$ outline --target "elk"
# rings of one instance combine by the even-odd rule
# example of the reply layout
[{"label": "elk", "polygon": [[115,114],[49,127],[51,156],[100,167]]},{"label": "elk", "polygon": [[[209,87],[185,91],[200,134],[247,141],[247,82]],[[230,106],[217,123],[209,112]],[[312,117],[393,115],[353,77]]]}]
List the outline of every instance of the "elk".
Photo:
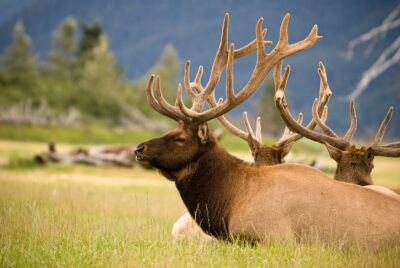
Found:
[{"label": "elk", "polygon": [[[217,118],[220,123],[230,132],[234,135],[248,142],[249,147],[254,160],[254,166],[272,165],[284,163],[284,159],[294,142],[302,138],[302,136],[296,133],[290,133],[290,131],[286,126],[281,139],[270,147],[262,142],[261,127],[261,117],[257,118],[255,135],[248,119],[246,112],[243,112],[243,119],[247,132],[243,131],[235,126],[223,115]],[[174,225],[172,231],[172,235],[175,240],[197,237],[206,241],[211,240],[211,237],[205,234],[198,226],[186,209],[183,214]],[[321,61],[319,71],[320,79],[320,94],[319,99],[318,114],[326,120],[328,110],[323,108],[327,104],[332,93],[330,88],[322,85],[327,83],[325,69]],[[211,108],[217,106],[214,93],[206,100]],[[196,81],[189,85],[199,93],[202,89],[200,81]],[[319,127],[314,119],[307,126],[311,131]],[[300,112],[298,119],[298,124],[302,123],[303,116]],[[277,90],[279,85],[275,78],[275,89]],[[185,81],[189,81],[189,77],[185,75]],[[184,73],[188,75],[188,70]],[[203,72],[201,67],[200,72]]]},{"label": "elk", "polygon": [[[135,150],[137,160],[149,163],[168,179],[174,182],[186,207],[203,231],[212,236],[230,241],[234,239],[257,242],[266,242],[273,239],[303,240],[316,233],[320,239],[328,242],[338,238],[352,242],[361,241],[377,242],[391,240],[400,242],[400,202],[394,199],[377,193],[356,185],[335,181],[317,169],[305,165],[295,164],[282,164],[270,166],[255,166],[244,162],[229,154],[218,142],[213,133],[208,127],[207,122],[228,112],[251,96],[257,89],[273,66],[286,57],[310,47],[321,38],[317,33],[316,24],[307,38],[295,44],[288,44],[287,28],[289,17],[287,13],[282,22],[279,41],[276,46],[268,55],[265,51],[264,35],[261,30],[262,18],[258,21],[256,29],[256,39],[243,49],[235,50],[232,44],[227,51],[227,27],[228,15],[225,16],[220,46],[213,64],[209,80],[204,89],[198,95],[189,87],[185,86],[186,91],[192,101],[192,108],[187,108],[182,101],[182,88],[179,84],[176,105],[172,105],[166,102],[162,95],[159,77],[155,79],[156,96],[153,92],[154,75],[151,76],[146,86],[147,101],[156,111],[178,122],[178,127],[157,138],[142,142]],[[241,91],[235,94],[233,84],[233,62],[235,58],[246,55],[255,50],[257,51],[257,62],[251,78]],[[216,106],[203,111],[205,102],[215,88],[225,64],[227,69],[226,101],[219,100]],[[196,79],[201,82],[201,76],[198,71]]]},{"label": "elk", "polygon": [[[364,145],[360,148],[356,148],[355,144],[351,144],[351,140],[356,131],[357,125],[357,119],[353,98],[350,103],[350,116],[351,120],[350,127],[342,139],[331,129],[325,123],[326,118],[320,119],[319,112],[317,107],[318,99],[315,98],[312,109],[313,119],[324,133],[315,132],[314,130],[305,128],[293,118],[288,108],[284,93],[286,83],[276,91],[275,99],[275,103],[286,126],[293,131],[298,134],[325,145],[331,158],[336,161],[337,165],[334,177],[335,180],[361,185],[384,194],[392,196],[400,200],[400,196],[385,187],[374,185],[371,176],[371,172],[374,166],[373,161],[375,155],[396,157],[400,155],[399,143],[395,143],[384,145],[379,145],[384,135],[384,133],[392,115],[393,107],[390,108],[377,133],[372,144],[368,147]],[[274,74],[275,80],[281,81],[281,77],[282,61],[275,68]],[[290,71],[290,65],[285,69],[284,78],[287,81]],[[325,78],[322,86],[329,87],[325,74]]]},{"label": "elk", "polygon": [[[302,137],[301,135],[290,133],[289,129],[286,127],[282,136],[279,141],[271,146],[264,144],[262,140],[261,129],[261,118],[257,117],[256,136],[254,133],[250,125],[246,112],[243,113],[243,118],[247,131],[247,133],[236,127],[223,116],[217,118],[218,120],[233,134],[247,141],[254,160],[254,166],[269,165],[284,163],[284,157],[286,156],[294,142]],[[196,237],[206,241],[215,239],[205,234],[196,223],[194,219],[190,215],[187,208],[174,225],[172,231],[172,235],[175,240],[180,240],[186,238],[192,238]],[[301,124],[303,116],[299,114],[298,122]],[[224,123],[219,119],[223,117]]]},{"label": "elk", "polygon": [[[356,131],[357,125],[357,118],[354,106],[354,98],[350,103],[350,116],[351,120],[350,127],[342,139],[321,120],[318,114],[317,105],[318,99],[314,100],[312,111],[314,119],[323,133],[319,133],[305,128],[296,122],[289,111],[284,95],[284,91],[285,87],[281,87],[276,93],[275,98],[275,103],[286,126],[291,130],[312,140],[316,141],[325,145],[331,158],[337,162],[337,167],[334,178],[337,180],[362,185],[372,185],[371,172],[374,166],[373,161],[375,155],[396,157],[400,156],[399,142],[385,145],[379,145],[382,139],[393,112],[393,107],[390,108],[377,133],[371,145],[368,147],[364,145],[359,149],[353,144],[351,144],[351,140]],[[281,73],[282,63],[279,63],[275,69],[275,77],[279,78]],[[284,76],[289,76],[291,66],[287,66]]]}]

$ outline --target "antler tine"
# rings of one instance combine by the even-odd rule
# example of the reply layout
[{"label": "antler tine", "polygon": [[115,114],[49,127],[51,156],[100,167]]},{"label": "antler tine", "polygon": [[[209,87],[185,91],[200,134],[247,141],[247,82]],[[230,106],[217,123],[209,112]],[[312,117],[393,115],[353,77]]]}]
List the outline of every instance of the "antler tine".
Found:
[{"label": "antler tine", "polygon": [[154,97],[153,92],[153,83],[155,75],[153,74],[152,74],[149,79],[146,85],[146,94],[147,100],[151,107],[157,111],[158,112],[167,116],[161,108],[158,103]]},{"label": "antler tine", "polygon": [[[285,71],[283,78],[279,87],[275,95],[275,103],[280,113],[282,118],[286,125],[290,130],[315,141],[322,143],[326,142],[333,146],[337,148],[344,149],[350,144],[338,138],[325,135],[321,133],[316,132],[297,123],[295,119],[292,116],[289,110],[285,99],[284,90],[284,85],[286,85],[286,81],[288,77],[290,70],[290,66],[288,66]],[[315,99],[313,106],[317,107],[318,99]],[[326,110],[324,107],[324,113],[322,117],[326,118]]]},{"label": "antler tine", "polygon": [[391,118],[393,111],[393,107],[390,107],[390,108],[377,133],[371,146],[370,147],[372,148],[374,155],[379,156],[396,157],[400,157],[400,142],[396,142],[383,145],[378,145],[381,141],[384,135],[387,126]]},{"label": "antler tine", "polygon": [[327,77],[326,70],[322,62],[319,62],[319,66],[318,73],[320,77],[320,87],[319,102],[318,113],[320,117],[321,115],[323,110],[323,106],[325,106],[329,100],[332,94],[332,92],[327,81]]},{"label": "antler tine", "polygon": [[230,103],[234,103],[235,101],[234,87],[233,74],[233,65],[234,57],[233,59],[234,44],[231,44],[230,49],[228,55],[228,59],[226,71],[226,92],[227,102]]},{"label": "antler tine", "polygon": [[[146,85],[146,94],[147,100],[151,107],[160,113],[175,120],[182,120],[187,121],[187,118],[183,117],[175,107],[172,107],[176,109],[169,109],[164,107],[160,102],[155,99],[153,92],[153,84],[155,75],[153,74],[152,74],[149,79]],[[161,99],[163,99],[160,87],[160,86],[159,76],[156,77],[156,90],[159,91],[160,96],[156,96],[161,97]]]},{"label": "antler tine", "polygon": [[[286,126],[283,134],[279,140],[275,145],[276,146],[281,147],[285,145],[293,142],[297,140],[298,140],[297,136],[302,137],[296,133],[292,133],[288,127]],[[301,125],[303,121],[303,114],[301,113],[300,112],[297,121],[297,123]]]},{"label": "antler tine", "polygon": [[389,148],[381,146],[375,146],[371,147],[375,156],[379,156],[394,157],[400,157],[400,149],[398,148]]},{"label": "antler tine", "polygon": [[[195,100],[196,96],[194,92],[192,90],[190,83],[190,61],[188,60],[185,65],[184,81],[185,89],[189,97],[192,101],[192,102]],[[200,70],[200,67],[197,75],[196,77],[196,79],[199,74]],[[201,78],[201,73],[200,76]],[[202,71],[201,72],[202,74]]]},{"label": "antler tine", "polygon": [[[255,136],[250,124],[247,116],[247,112],[244,112],[243,114],[243,118],[246,128],[248,132],[248,135],[250,135],[252,139],[258,143],[258,145],[262,144],[261,132],[259,135],[257,132],[257,136]],[[258,128],[257,131],[258,133],[260,130],[260,128]],[[258,122],[257,124],[259,124]]]},{"label": "antler tine", "polygon": [[256,32],[257,56],[257,63],[261,61],[262,61],[263,58],[265,58],[266,54],[265,52],[263,40],[264,36],[262,34],[261,30],[262,28],[263,18],[260,18],[257,23],[256,28]]},{"label": "antler tine", "polygon": [[256,138],[262,143],[261,125],[261,117],[259,116],[257,117],[256,126]]},{"label": "antler tine", "polygon": [[393,107],[390,107],[390,108],[385,118],[382,122],[380,127],[377,133],[371,146],[370,146],[373,151],[374,155],[380,156],[395,157],[400,157],[400,142],[396,142],[384,145],[379,146],[378,144],[381,142],[383,137],[386,130],[386,128],[391,118],[393,111]]},{"label": "antler tine", "polygon": [[354,99],[352,99],[350,103],[350,112],[351,122],[350,127],[346,133],[343,139],[348,142],[352,141],[351,140],[351,139],[355,133],[357,128],[357,120],[356,113],[354,105]]},{"label": "antler tine", "polygon": [[274,68],[274,78],[275,92],[277,91],[280,85],[281,81],[281,77],[282,67],[283,61],[282,60],[278,62]]},{"label": "antler tine", "polygon": [[317,124],[322,131],[327,135],[331,137],[338,138],[339,138],[335,132],[331,129],[323,122],[322,121],[318,114],[318,110],[317,112],[318,106],[318,99],[315,99],[313,104],[312,111],[313,118],[317,123]]},{"label": "antler tine", "polygon": [[[178,108],[169,104],[164,98],[162,94],[160,83],[160,78],[158,75],[156,78],[156,96],[158,104],[160,105],[162,109],[169,113],[171,118],[177,120],[182,120],[186,122],[190,122],[190,118],[185,117],[182,113],[180,113]],[[182,102],[183,104],[181,89],[182,87],[180,83],[178,85],[178,97],[180,96]]]},{"label": "antler tine", "polygon": [[[234,57],[235,60],[251,54],[257,50],[257,39],[256,39],[252,41],[252,42],[245,46],[241,48],[235,50]],[[272,44],[272,41],[264,41],[263,39],[263,47],[268,46]],[[262,31],[262,38],[264,38],[267,32],[267,28]]]},{"label": "antler tine", "polygon": [[384,144],[386,145],[382,145],[379,147],[388,148],[393,148],[395,149],[400,148],[400,142],[392,142],[394,143]]},{"label": "antler tine", "polygon": [[390,107],[390,108],[385,118],[382,122],[380,127],[377,133],[371,146],[375,146],[377,145],[381,142],[383,137],[386,130],[386,128],[392,116],[393,111],[393,107]]}]

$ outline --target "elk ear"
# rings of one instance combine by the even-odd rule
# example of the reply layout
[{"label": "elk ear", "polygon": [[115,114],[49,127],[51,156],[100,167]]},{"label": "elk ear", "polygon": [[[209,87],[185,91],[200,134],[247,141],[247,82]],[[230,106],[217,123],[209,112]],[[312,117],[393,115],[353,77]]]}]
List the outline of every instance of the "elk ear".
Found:
[{"label": "elk ear", "polygon": [[369,147],[366,151],[364,155],[364,160],[367,162],[372,162],[374,158],[374,156],[373,151],[371,147]]},{"label": "elk ear", "polygon": [[198,136],[201,142],[201,144],[205,144],[208,140],[208,126],[205,122],[204,124],[201,124],[198,129]]},{"label": "elk ear", "polygon": [[342,156],[342,152],[341,150],[336,148],[325,142],[326,143],[324,143],[326,147],[331,158],[335,160],[337,162],[339,162]]}]

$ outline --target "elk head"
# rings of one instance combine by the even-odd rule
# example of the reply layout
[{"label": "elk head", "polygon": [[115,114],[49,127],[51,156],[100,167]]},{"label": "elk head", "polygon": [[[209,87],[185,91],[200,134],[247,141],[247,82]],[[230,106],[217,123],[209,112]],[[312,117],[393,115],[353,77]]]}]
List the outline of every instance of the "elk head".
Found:
[{"label": "elk head", "polygon": [[[312,140],[316,141],[325,145],[331,158],[337,162],[337,167],[334,178],[339,181],[343,181],[360,185],[369,185],[373,184],[371,177],[371,172],[374,166],[373,163],[374,156],[391,156],[393,157],[400,156],[400,143],[396,143],[384,145],[378,145],[382,139],[388,123],[392,115],[393,107],[390,108],[378,131],[372,144],[368,147],[365,145],[357,149],[355,145],[350,143],[351,139],[355,133],[357,126],[357,120],[354,105],[354,98],[350,103],[350,111],[351,123],[349,128],[342,139],[320,119],[318,112],[318,99],[314,100],[312,111],[313,115],[313,119],[324,133],[319,133],[306,128],[296,122],[292,116],[288,108],[284,93],[286,82],[290,72],[290,67],[288,66],[285,71],[283,80],[278,90],[275,95],[275,103],[279,111],[282,118],[289,129]],[[327,83],[326,74],[321,77],[321,71],[319,70],[322,81],[322,86],[329,87]],[[280,66],[278,66],[275,71],[281,73]]]},{"label": "elk head", "polygon": [[[279,41],[274,49],[269,53],[265,53],[265,47],[273,42],[263,40],[267,30],[262,30],[262,17],[258,22],[256,28],[256,39],[240,49],[235,50],[233,44],[228,47],[228,25],[229,17],[226,13],[223,25],[220,45],[213,64],[207,84],[203,87],[201,80],[203,69],[200,65],[194,82],[190,82],[190,61],[186,62],[184,82],[185,90],[192,102],[192,108],[188,108],[184,105],[182,95],[182,86],[178,84],[178,93],[175,105],[171,105],[163,98],[159,78],[156,76],[156,95],[153,94],[153,85],[154,75],[151,76],[147,84],[146,93],[148,102],[155,110],[164,115],[180,122],[178,128],[167,133],[162,137],[142,143],[136,148],[135,153],[139,161],[146,161],[162,170],[175,171],[180,167],[188,164],[205,150],[217,142],[205,123],[211,119],[220,117],[249,98],[260,86],[265,78],[276,63],[287,57],[310,47],[323,37],[317,35],[317,25],[314,26],[308,37],[296,44],[289,44],[287,30],[289,19],[289,13],[285,16],[282,22]],[[257,61],[253,73],[248,82],[237,94],[234,93],[233,72],[233,61],[257,51]],[[213,94],[225,65],[226,67],[226,101],[220,99],[217,103]],[[209,110],[202,111],[206,100],[211,104]]]},{"label": "elk head", "polygon": [[372,149],[365,146],[360,147],[362,148],[357,148],[354,144],[349,146],[342,150],[330,145],[329,143],[324,143],[329,153],[330,157],[336,161],[337,165],[334,178],[337,180],[360,185],[372,185],[371,172],[374,166],[373,162],[374,156]]},{"label": "elk head", "polygon": [[[196,158],[200,156],[209,149],[207,148],[217,142],[217,141],[212,132],[208,127],[206,123],[201,124],[195,127],[180,120],[177,128],[168,132],[161,137],[150,140],[142,143],[135,148],[136,160],[149,163],[152,166],[162,171],[177,171],[181,170],[189,164],[194,162]],[[171,180],[175,180],[175,177],[167,172],[164,175]]]},{"label": "elk head", "polygon": [[[243,117],[248,134],[247,135],[247,141],[254,160],[256,166],[261,165],[272,165],[277,164],[284,163],[284,158],[289,152],[293,142],[287,143],[284,142],[280,145],[273,144],[271,147],[263,143],[262,139],[261,130],[261,118],[257,116],[256,131],[256,136],[253,132],[247,117],[246,111],[243,115]],[[281,140],[285,137],[288,133],[285,132]],[[298,120],[302,120],[302,115],[300,115]]]}]

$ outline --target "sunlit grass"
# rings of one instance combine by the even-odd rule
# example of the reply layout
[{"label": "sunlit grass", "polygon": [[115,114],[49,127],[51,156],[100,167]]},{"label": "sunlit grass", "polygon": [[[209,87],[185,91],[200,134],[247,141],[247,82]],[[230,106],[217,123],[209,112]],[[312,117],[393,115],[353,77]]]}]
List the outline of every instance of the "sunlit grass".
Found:
[{"label": "sunlit grass", "polygon": [[[170,234],[172,227],[184,208],[175,185],[153,170],[87,166],[81,165],[61,165],[57,164],[31,167],[24,162],[36,153],[46,149],[46,143],[16,142],[0,141],[0,155],[5,161],[0,171],[0,267],[40,267],[57,266],[80,267],[109,267],[122,266],[145,267],[151,266],[242,267],[250,266],[285,267],[400,267],[400,248],[387,246],[379,248],[357,247],[349,248],[339,244],[325,245],[317,241],[306,244],[273,241],[267,245],[258,245],[254,246],[220,241],[215,243],[203,242],[197,240],[174,242]],[[375,159],[375,167],[373,175],[375,182],[393,188],[400,188],[400,183],[397,176],[400,167],[398,158],[381,158]],[[251,155],[247,149],[232,152],[239,157],[251,161]],[[60,150],[68,150],[75,146],[60,143]],[[329,165],[335,165],[326,155],[322,162]],[[14,158],[17,162],[12,167],[7,161]],[[319,154],[318,152],[306,154],[311,159]]]},{"label": "sunlit grass", "polygon": [[[378,249],[368,248],[345,248],[340,245],[327,246],[317,242],[306,244],[302,244],[274,241],[267,245],[245,245],[222,242],[212,243],[195,240],[189,241],[174,242],[170,234],[171,227],[184,207],[173,184],[168,182],[157,185],[135,185],[136,171],[132,171],[132,185],[117,184],[113,187],[96,184],[96,178],[90,178],[83,182],[78,181],[40,180],[45,174],[36,173],[36,182],[4,178],[0,172],[0,260],[0,266],[34,267],[53,266],[68,266],[79,267],[94,266],[98,267],[123,265],[144,267],[151,266],[224,266],[309,267],[315,266],[322,267],[395,267],[399,265],[400,248],[383,247]],[[166,181],[161,178],[152,178],[155,180]]]},{"label": "sunlit grass", "polygon": [[70,127],[46,127],[23,125],[19,126],[3,124],[0,124],[0,139],[4,139],[16,141],[43,142],[55,141],[60,143],[79,144],[96,144],[103,143],[108,144],[112,143],[125,144],[136,144],[149,138],[158,136],[161,134],[159,133],[148,131],[133,131],[117,128],[109,128],[94,126],[76,128]]}]

